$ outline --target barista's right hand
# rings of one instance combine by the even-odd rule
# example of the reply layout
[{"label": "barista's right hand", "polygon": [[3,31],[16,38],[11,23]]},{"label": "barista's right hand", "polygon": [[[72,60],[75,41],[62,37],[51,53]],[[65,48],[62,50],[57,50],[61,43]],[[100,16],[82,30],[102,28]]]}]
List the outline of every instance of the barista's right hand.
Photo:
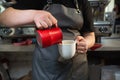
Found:
[{"label": "barista's right hand", "polygon": [[57,21],[55,17],[53,17],[51,13],[50,13],[46,11],[42,10],[38,12],[37,13],[34,17],[34,21],[36,25],[36,26],[38,29],[42,29],[47,28],[53,25],[57,25]]}]

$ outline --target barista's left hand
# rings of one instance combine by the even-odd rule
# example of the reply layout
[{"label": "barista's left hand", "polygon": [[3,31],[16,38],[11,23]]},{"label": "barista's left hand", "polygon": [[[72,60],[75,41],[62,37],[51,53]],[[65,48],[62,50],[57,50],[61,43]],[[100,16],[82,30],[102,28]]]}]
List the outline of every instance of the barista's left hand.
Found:
[{"label": "barista's left hand", "polygon": [[88,49],[87,41],[86,41],[84,37],[80,36],[77,36],[76,39],[77,44],[77,48],[76,52],[79,53],[86,53]]}]

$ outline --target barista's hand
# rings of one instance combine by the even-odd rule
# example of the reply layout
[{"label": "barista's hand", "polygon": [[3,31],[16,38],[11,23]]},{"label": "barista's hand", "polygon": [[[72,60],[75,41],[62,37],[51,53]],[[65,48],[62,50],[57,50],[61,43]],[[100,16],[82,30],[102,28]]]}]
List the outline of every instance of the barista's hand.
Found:
[{"label": "barista's hand", "polygon": [[46,11],[41,10],[41,11],[36,12],[36,15],[34,17],[34,21],[37,27],[37,28],[42,29],[47,28],[53,25],[57,25],[57,19],[56,21],[55,17],[52,16],[51,13],[50,13]]},{"label": "barista's hand", "polygon": [[79,53],[86,53],[88,49],[88,46],[86,41],[84,37],[80,36],[77,36],[76,38],[77,46],[77,50],[75,50]]}]

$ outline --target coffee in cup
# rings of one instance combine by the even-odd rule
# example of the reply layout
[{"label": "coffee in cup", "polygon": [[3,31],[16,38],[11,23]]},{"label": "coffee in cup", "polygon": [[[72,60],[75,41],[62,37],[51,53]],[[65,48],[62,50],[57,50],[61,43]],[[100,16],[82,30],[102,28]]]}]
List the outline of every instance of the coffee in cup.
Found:
[{"label": "coffee in cup", "polygon": [[73,57],[75,55],[76,49],[76,41],[72,40],[62,40],[62,43],[58,44],[58,49],[61,56],[62,57],[65,59],[69,59]]}]

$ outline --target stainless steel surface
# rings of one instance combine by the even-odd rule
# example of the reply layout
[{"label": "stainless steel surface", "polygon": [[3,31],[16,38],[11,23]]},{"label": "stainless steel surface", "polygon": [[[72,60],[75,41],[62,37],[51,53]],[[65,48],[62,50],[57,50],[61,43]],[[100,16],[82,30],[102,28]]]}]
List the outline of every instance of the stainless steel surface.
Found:
[{"label": "stainless steel surface", "polygon": [[101,37],[101,41],[102,47],[101,47],[95,50],[98,51],[120,51],[120,35],[116,34],[112,34],[111,36],[107,37]]},{"label": "stainless steel surface", "polygon": [[105,21],[108,21],[112,24],[116,23],[115,22],[115,12],[105,12],[104,17]]},{"label": "stainless steel surface", "polygon": [[106,21],[96,21],[95,20],[94,25],[99,25],[97,26],[101,25],[99,26],[103,25],[104,26],[105,25],[110,26],[110,22]]},{"label": "stainless steel surface", "polygon": [[13,1],[9,2],[5,0],[0,0],[0,5],[3,5],[4,7],[8,7],[16,3],[16,1]]},{"label": "stainless steel surface", "polygon": [[95,50],[98,51],[120,51],[120,39],[101,39],[101,41],[102,47]]},{"label": "stainless steel surface", "polygon": [[14,34],[15,33],[15,29],[13,28],[6,28],[0,27],[0,36],[9,36]]},{"label": "stainless steel surface", "polygon": [[31,35],[29,34],[34,35],[35,33],[35,28],[22,28],[23,34],[27,35],[27,34]]},{"label": "stainless steel surface", "polygon": [[111,0],[87,0],[89,1],[92,8],[93,13],[94,17],[94,21],[99,21],[97,20],[102,21],[104,20],[104,14],[106,6],[108,5]]},{"label": "stainless steel surface", "polygon": [[120,36],[120,23],[119,25],[115,25],[114,28],[114,33],[119,34]]},{"label": "stainless steel surface", "polygon": [[88,0],[90,3],[91,8],[92,6],[93,17],[94,21],[94,25],[96,38],[96,42],[101,42],[101,37],[110,36],[112,33],[112,27],[113,29],[112,25],[114,25],[109,21],[105,21],[104,17],[105,15],[105,9],[107,5],[108,5],[111,0]]},{"label": "stainless steel surface", "polygon": [[17,28],[10,28],[6,26],[2,25],[0,25],[0,36],[4,38],[15,38],[22,37],[26,37],[30,38],[31,36],[31,38],[35,37],[35,25],[26,25],[20,26]]},{"label": "stainless steel surface", "polygon": [[94,22],[95,33],[97,37],[108,36],[110,36],[112,33],[112,27],[110,22],[106,21],[98,21]]}]

